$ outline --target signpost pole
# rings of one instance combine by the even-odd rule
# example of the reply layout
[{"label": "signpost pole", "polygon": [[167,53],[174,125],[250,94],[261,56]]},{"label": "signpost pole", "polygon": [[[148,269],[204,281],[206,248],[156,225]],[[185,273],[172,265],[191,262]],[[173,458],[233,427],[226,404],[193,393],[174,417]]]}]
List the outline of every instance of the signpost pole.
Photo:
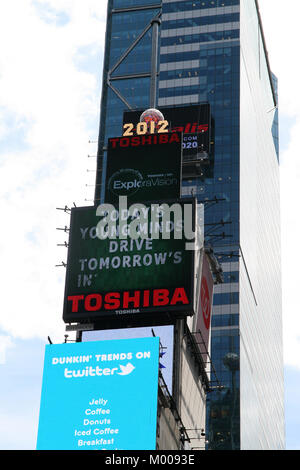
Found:
[{"label": "signpost pole", "polygon": [[152,48],[151,67],[151,71],[150,94],[150,108],[155,108],[156,106],[157,83],[158,65],[157,67],[158,57],[158,41],[159,25],[161,24],[161,20],[159,18],[155,18],[152,22]]}]

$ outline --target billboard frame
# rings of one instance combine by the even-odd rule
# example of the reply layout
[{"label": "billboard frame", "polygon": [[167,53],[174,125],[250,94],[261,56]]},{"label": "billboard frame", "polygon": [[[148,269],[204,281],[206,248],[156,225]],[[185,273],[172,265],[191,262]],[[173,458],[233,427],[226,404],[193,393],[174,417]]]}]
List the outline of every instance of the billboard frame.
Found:
[{"label": "billboard frame", "polygon": [[[69,283],[71,277],[71,273],[67,266],[70,265],[72,240],[73,235],[71,226],[72,224],[72,214],[82,212],[88,209],[97,209],[97,206],[83,206],[81,207],[75,207],[71,209],[71,215],[69,237],[69,245],[66,270],[64,295],[63,306],[63,321],[67,324],[76,323],[89,324],[93,324],[95,329],[105,329],[130,326],[146,326],[150,324],[173,324],[178,319],[182,319],[196,314],[196,284],[195,279],[196,275],[195,266],[196,257],[195,255],[196,251],[190,250],[191,254],[191,262],[189,280],[189,288],[190,301],[187,306],[180,306],[176,305],[170,306],[155,306],[142,308],[141,311],[133,313],[125,313],[117,314],[115,309],[111,311],[71,313],[67,313],[67,302]],[[180,198],[167,201],[167,203],[180,203],[193,204],[193,212],[192,227],[195,232],[197,217],[197,198]],[[159,204],[163,204],[165,201],[146,201],[144,205]],[[140,290],[141,292],[145,289],[127,289],[130,291]],[[197,233],[193,241],[196,246],[197,240]],[[156,288],[148,288],[153,292]],[[117,291],[121,294],[127,291]],[[168,288],[163,286],[160,289]]]}]

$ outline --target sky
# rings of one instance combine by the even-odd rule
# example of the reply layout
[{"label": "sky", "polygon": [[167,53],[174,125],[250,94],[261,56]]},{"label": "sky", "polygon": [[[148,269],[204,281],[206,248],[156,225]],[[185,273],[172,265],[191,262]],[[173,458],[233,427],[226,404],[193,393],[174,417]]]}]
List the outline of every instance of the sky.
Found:
[{"label": "sky", "polygon": [[[58,229],[69,225],[69,214],[56,208],[90,205],[93,197],[96,144],[98,133],[106,10],[106,2],[97,0],[10,0],[0,2],[0,206],[2,221],[0,244],[0,281],[1,291],[0,336],[0,450],[35,449],[45,344],[49,335],[53,343],[63,343],[66,329],[62,321],[65,268],[59,265],[66,261],[67,249],[60,245],[67,241],[67,233]],[[299,0],[286,0],[282,9],[282,0],[259,0],[271,67],[279,79],[281,205],[282,214],[283,319],[286,419],[286,449],[300,450],[300,405],[299,400],[300,374],[300,312],[298,301],[300,250],[296,249],[300,227],[299,211],[300,163],[298,147],[300,143],[300,102],[298,87],[300,67],[295,48],[298,41]]]}]

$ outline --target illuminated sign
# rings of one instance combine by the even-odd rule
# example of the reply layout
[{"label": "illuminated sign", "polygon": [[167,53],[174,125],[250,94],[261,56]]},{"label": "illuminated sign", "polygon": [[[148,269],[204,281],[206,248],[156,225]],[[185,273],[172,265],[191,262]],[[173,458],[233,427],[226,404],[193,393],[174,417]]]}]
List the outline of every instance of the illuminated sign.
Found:
[{"label": "illuminated sign", "polygon": [[90,294],[70,295],[67,299],[71,306],[71,313],[77,313],[84,310],[88,313],[91,312],[107,312],[120,310],[125,314],[127,309],[136,309],[158,307],[163,307],[167,309],[171,306],[184,305],[189,305],[190,301],[185,287],[178,287],[174,289],[167,289],[165,288],[149,290],[151,289],[118,292],[114,291],[103,294],[99,293]]},{"label": "illuminated sign", "polygon": [[[129,237],[124,239],[117,238],[124,233],[120,228],[122,221],[121,214],[115,209],[111,216],[119,223],[111,226],[111,238],[105,238],[106,231],[100,239],[103,219],[97,216],[95,207],[72,208],[71,218],[63,319],[67,323],[81,321],[99,320],[111,317],[121,322],[126,320],[126,316],[134,317],[160,313],[160,319],[168,312],[178,316],[192,315],[194,311],[194,269],[195,253],[193,249],[195,242],[195,223],[196,199],[192,198],[180,200],[170,207],[179,209],[178,219],[175,220],[175,213],[166,211],[157,222],[150,221],[146,226],[137,225],[142,230],[149,228],[147,233],[139,231],[135,240]],[[183,229],[186,207],[190,207],[191,223],[191,233],[187,234]],[[152,215],[154,205],[145,203],[145,207]],[[161,237],[165,230],[166,238]],[[132,218],[125,214],[125,219]],[[129,226],[125,225],[125,233]],[[156,207],[162,207],[159,202]],[[192,244],[192,249],[186,247]]]},{"label": "illuminated sign", "polygon": [[192,105],[176,107],[161,107],[159,111],[153,110],[160,113],[164,120],[160,121],[161,125],[157,127],[158,122],[149,120],[145,122],[140,121],[146,119],[142,110],[124,112],[123,119],[123,131],[130,129],[131,135],[140,135],[141,132],[146,134],[147,132],[151,134],[159,132],[163,132],[160,126],[163,126],[164,132],[177,132],[183,134],[182,149],[183,147],[183,157],[196,155],[198,151],[210,153],[211,127],[211,116],[209,103],[200,105]]},{"label": "illuminated sign", "polygon": [[150,121],[149,123],[145,122],[139,122],[136,126],[132,123],[128,123],[123,125],[123,136],[143,135],[148,134],[152,134],[157,133],[157,134],[169,132],[168,128],[169,124],[168,121],[164,120],[157,123],[153,122],[155,121]]},{"label": "illuminated sign", "polygon": [[37,450],[156,450],[157,403],[159,354],[159,338],[150,338],[128,339],[86,342],[72,344],[46,345],[37,444]]},{"label": "illuminated sign", "polygon": [[[181,144],[181,137],[179,133],[171,133],[167,135],[153,134],[148,134],[144,136],[138,136],[131,138],[122,137],[114,138],[109,138],[109,148],[114,149],[122,149],[128,147],[144,147],[151,146],[155,145],[155,146],[159,145],[176,143]],[[154,150],[158,150],[157,146]],[[164,147],[164,151],[166,150]]]},{"label": "illuminated sign", "polygon": [[169,132],[168,128],[169,124],[164,118],[164,117],[160,111],[152,108],[144,111],[140,117],[140,122],[136,123],[136,127],[134,123],[127,123],[123,125],[123,135],[126,136],[140,135],[151,134],[157,133],[157,134]]},{"label": "illuminated sign", "polygon": [[203,253],[202,271],[199,298],[197,315],[196,324],[196,332],[200,331],[200,335],[198,332],[195,336],[196,341],[202,355],[202,359],[206,362],[208,347],[209,349],[209,343],[211,320],[211,316],[213,300],[213,291],[214,283],[213,278],[207,256]]},{"label": "illuminated sign", "polygon": [[181,184],[182,142],[182,137],[180,133],[152,134],[129,137],[124,136],[116,138],[109,139],[108,145],[105,194],[105,202],[114,203],[118,203],[119,196],[127,196],[130,202],[174,199],[180,197]]}]

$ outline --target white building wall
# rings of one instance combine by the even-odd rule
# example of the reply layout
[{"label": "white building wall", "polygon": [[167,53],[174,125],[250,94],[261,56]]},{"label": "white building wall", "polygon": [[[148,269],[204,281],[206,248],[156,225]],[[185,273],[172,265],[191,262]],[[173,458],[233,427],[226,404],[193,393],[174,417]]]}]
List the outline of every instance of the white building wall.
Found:
[{"label": "white building wall", "polygon": [[284,411],[281,292],[280,227],[279,167],[272,134],[272,126],[274,115],[274,103],[261,32],[260,32],[255,0],[242,0],[241,5],[241,41],[240,156],[240,243],[243,256],[240,265],[240,343],[241,439],[241,449],[279,450],[284,448]]}]

